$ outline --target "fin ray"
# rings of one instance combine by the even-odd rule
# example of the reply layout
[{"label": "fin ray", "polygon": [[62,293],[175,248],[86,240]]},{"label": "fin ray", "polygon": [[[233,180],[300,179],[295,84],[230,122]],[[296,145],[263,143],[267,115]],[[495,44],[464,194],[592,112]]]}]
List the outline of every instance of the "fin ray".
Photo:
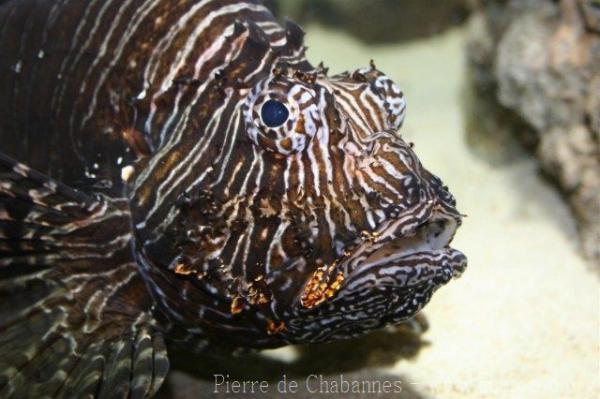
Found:
[{"label": "fin ray", "polygon": [[52,392],[58,397],[148,397],[157,391],[169,368],[164,341],[152,313],[152,301],[132,254],[130,217],[126,199],[109,198],[99,194],[90,195],[73,189],[0,154],[0,354],[0,396],[46,396]]}]

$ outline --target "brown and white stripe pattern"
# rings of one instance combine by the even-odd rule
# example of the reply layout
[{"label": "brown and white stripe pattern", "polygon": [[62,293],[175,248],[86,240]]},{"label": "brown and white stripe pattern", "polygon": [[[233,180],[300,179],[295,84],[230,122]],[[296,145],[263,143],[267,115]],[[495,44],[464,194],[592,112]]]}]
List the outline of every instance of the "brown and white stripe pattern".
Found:
[{"label": "brown and white stripe pattern", "polygon": [[[171,339],[232,346],[271,347],[294,342],[312,342],[348,338],[415,315],[438,287],[462,272],[467,262],[463,254],[447,246],[461,220],[453,198],[440,180],[423,168],[410,146],[398,134],[405,115],[405,98],[397,86],[373,66],[332,76],[321,66],[315,68],[305,59],[301,29],[291,22],[282,27],[259,1],[209,0],[143,0],[63,1],[9,0],[0,3],[0,50],[9,56],[0,58],[0,140],[12,156],[73,186],[104,193],[126,203],[131,229],[127,240],[133,247],[133,268],[146,286],[154,304],[155,326]],[[284,106],[288,117],[276,127],[264,120],[263,109],[270,100]],[[83,308],[91,312],[102,302],[93,294]],[[44,138],[42,154],[32,149]],[[15,131],[22,136],[19,142],[9,136]],[[114,279],[128,285],[128,275]],[[116,296],[120,282],[110,296]]]},{"label": "brown and white stripe pattern", "polygon": [[[152,302],[132,256],[128,204],[124,199],[96,198],[69,188],[0,154],[0,336],[0,397],[64,397],[83,396],[91,392],[98,396],[147,395],[157,391],[166,373],[168,365],[162,336],[152,315]],[[133,371],[132,362],[137,362],[142,366]]]}]

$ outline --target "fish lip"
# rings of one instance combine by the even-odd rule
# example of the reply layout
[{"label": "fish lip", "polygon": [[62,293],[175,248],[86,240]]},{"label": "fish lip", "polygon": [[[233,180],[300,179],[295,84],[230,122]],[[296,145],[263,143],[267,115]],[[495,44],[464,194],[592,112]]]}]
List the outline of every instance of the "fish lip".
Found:
[{"label": "fish lip", "polygon": [[[349,278],[366,267],[379,267],[383,268],[407,263],[412,258],[424,255],[433,262],[429,265],[438,268],[439,275],[435,278],[444,284],[451,279],[460,277],[467,267],[467,258],[462,252],[449,246],[462,222],[462,215],[452,206],[438,201],[430,200],[425,207],[421,206],[420,213],[415,209],[405,212],[405,216],[390,220],[370,234],[339,263]],[[420,231],[434,232],[437,224],[440,224],[441,232],[437,241],[428,245],[421,239],[415,238]],[[389,253],[375,262],[371,261],[376,253],[385,250],[387,245]],[[394,246],[398,247],[398,251],[393,251]],[[411,239],[416,246],[411,245]]]}]

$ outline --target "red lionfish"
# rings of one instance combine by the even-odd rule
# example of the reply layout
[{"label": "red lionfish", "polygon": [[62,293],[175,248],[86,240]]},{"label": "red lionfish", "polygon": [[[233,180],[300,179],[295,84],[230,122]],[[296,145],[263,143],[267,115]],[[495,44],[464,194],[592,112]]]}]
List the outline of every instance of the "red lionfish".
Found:
[{"label": "red lionfish", "polygon": [[347,339],[413,317],[429,300],[436,289],[464,271],[466,256],[448,246],[461,220],[454,198],[439,179],[423,168],[410,146],[397,134],[405,115],[405,98],[397,86],[373,65],[329,77],[324,66],[314,67],[306,60],[302,29],[290,21],[282,27],[259,1],[217,0],[0,0],[0,396],[105,397],[152,397],[168,372],[167,343],[190,347],[261,348]]}]

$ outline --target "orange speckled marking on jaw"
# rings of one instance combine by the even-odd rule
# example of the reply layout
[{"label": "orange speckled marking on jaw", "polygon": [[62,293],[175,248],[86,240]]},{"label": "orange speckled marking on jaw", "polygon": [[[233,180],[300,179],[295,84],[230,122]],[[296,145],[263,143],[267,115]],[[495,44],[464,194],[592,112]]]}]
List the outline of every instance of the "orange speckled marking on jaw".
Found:
[{"label": "orange speckled marking on jaw", "polygon": [[179,263],[181,264],[177,264],[174,270],[174,271],[176,274],[185,275],[189,275],[193,273],[193,270],[192,270],[187,266],[185,264]]},{"label": "orange speckled marking on jaw", "polygon": [[285,322],[281,321],[277,323],[274,321],[269,319],[268,321],[267,328],[267,334],[270,335],[278,334],[279,333],[287,330],[287,328],[285,324]]},{"label": "orange speckled marking on jaw", "polygon": [[231,314],[238,314],[242,312],[244,304],[243,298],[239,296],[235,296],[232,302],[230,310]]},{"label": "orange speckled marking on jaw", "polygon": [[247,298],[248,302],[252,305],[261,305],[269,303],[270,297],[269,293],[264,292],[264,288],[257,284],[264,278],[262,276],[254,282],[249,288]]},{"label": "orange speckled marking on jaw", "polygon": [[339,272],[337,274],[331,283],[329,282],[330,278],[324,275],[326,271],[331,272],[332,267],[323,266],[315,271],[311,279],[305,287],[301,300],[301,304],[306,308],[312,308],[320,304],[333,296],[340,288],[344,280],[343,273]]}]

